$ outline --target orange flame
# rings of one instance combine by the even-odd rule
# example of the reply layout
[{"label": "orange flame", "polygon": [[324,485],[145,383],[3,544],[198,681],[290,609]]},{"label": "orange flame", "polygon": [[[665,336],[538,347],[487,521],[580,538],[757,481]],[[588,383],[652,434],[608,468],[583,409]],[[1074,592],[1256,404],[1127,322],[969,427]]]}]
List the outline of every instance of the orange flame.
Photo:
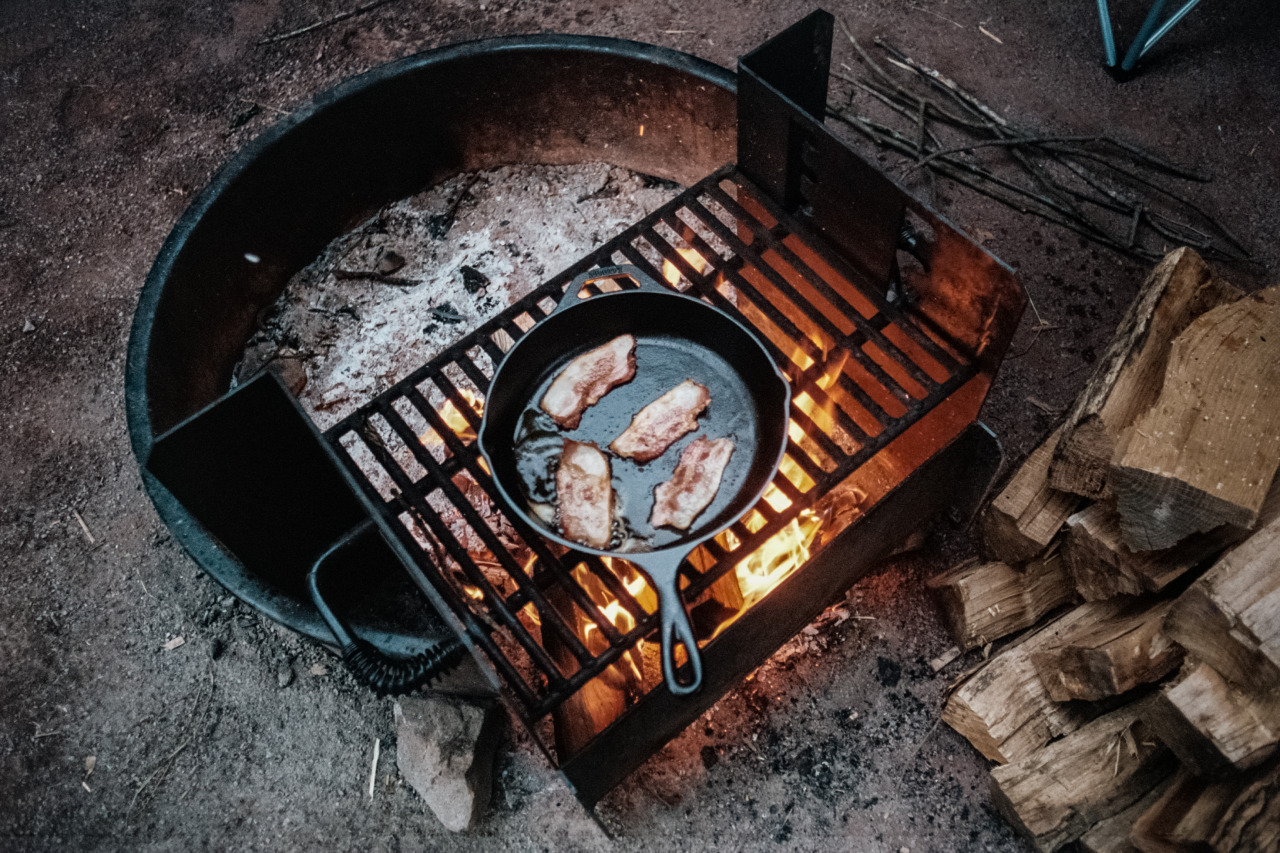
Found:
[{"label": "orange flame", "polygon": [[[700,275],[704,273],[709,264],[698,252],[689,248],[676,248],[677,253]],[[679,269],[672,260],[663,260],[663,275],[666,281],[674,286],[680,282],[682,275]]]},{"label": "orange flame", "polygon": [[[590,572],[584,564],[580,564],[572,570],[573,577],[589,593],[599,617],[609,622],[615,629],[624,634],[635,628],[637,623],[635,618],[597,577]],[[627,563],[603,557],[604,564],[621,582],[626,590],[646,612],[652,612],[656,605],[656,595],[642,576]],[[624,660],[629,669],[628,679],[643,684],[643,675],[641,647],[639,642],[636,647],[628,651],[610,670],[615,670],[622,666]],[[592,654],[600,654],[607,648],[608,642],[595,623],[588,620],[583,627],[582,640]]]},{"label": "orange flame", "polygon": [[[448,400],[438,411],[443,421],[453,433],[465,442],[475,439],[476,435],[467,418],[458,408],[453,400]],[[469,389],[461,388],[459,394],[477,416],[483,414],[484,404],[483,398]],[[443,439],[432,430],[420,436],[422,443],[429,446],[443,446]]]}]

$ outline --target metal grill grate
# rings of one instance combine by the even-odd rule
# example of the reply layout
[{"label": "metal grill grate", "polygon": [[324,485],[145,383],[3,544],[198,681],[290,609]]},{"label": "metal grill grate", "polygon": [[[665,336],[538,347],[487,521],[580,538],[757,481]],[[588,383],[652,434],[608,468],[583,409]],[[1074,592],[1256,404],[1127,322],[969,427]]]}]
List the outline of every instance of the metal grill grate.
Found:
[{"label": "metal grill grate", "polygon": [[[804,240],[792,221],[733,167],[727,167],[700,182],[566,270],[325,432],[325,437],[478,647],[482,649],[529,721],[541,718],[632,650],[656,628],[656,618],[605,561],[559,550],[515,518],[506,516],[475,442],[484,392],[503,354],[524,332],[553,309],[570,281],[581,272],[619,263],[635,264],[658,280],[663,279],[754,326],[791,380],[793,392],[791,442],[773,488],[786,500],[763,500],[724,537],[707,543],[686,568],[685,601],[690,603],[976,373],[976,365],[917,314],[898,309],[886,299],[888,282],[859,281],[848,267]],[[634,627],[623,631],[606,618],[582,581],[587,571],[629,615]],[[587,623],[605,640],[588,646],[580,632]]]}]

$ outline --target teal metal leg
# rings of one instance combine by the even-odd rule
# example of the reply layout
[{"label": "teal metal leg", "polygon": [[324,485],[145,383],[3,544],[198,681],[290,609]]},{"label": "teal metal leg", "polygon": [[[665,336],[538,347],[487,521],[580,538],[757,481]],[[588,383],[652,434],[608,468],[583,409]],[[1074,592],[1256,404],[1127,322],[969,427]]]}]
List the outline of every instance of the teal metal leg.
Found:
[{"label": "teal metal leg", "polygon": [[[1131,44],[1118,70],[1120,74],[1127,75],[1132,73],[1141,57],[1198,4],[1201,0],[1189,0],[1162,24],[1158,24],[1167,0],[1155,0],[1137,35]],[[1116,71],[1117,53],[1111,17],[1107,0],[1097,0],[1098,10],[1106,59],[1105,66]]]},{"label": "teal metal leg", "polygon": [[1117,60],[1116,47],[1112,29],[1112,25],[1107,0],[1097,0],[1103,40],[1106,57],[1106,67],[1115,67]]}]

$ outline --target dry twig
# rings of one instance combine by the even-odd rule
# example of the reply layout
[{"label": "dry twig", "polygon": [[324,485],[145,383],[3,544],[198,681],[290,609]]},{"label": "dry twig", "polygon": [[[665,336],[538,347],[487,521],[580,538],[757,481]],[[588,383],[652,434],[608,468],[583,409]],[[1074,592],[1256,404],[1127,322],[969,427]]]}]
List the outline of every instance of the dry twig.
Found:
[{"label": "dry twig", "polygon": [[[901,131],[876,122],[848,105],[829,104],[828,113],[877,143],[913,162],[909,169],[924,167],[932,180],[934,175],[952,180],[1019,211],[1032,214],[1118,252],[1147,260],[1156,260],[1162,252],[1149,246],[1156,240],[1184,244],[1221,259],[1247,260],[1249,255],[1244,245],[1196,204],[1152,180],[1151,172],[1187,180],[1206,181],[1207,177],[1125,141],[1102,135],[1035,134],[1020,129],[955,81],[879,38],[874,43],[887,54],[884,66],[875,60],[841,20],[841,26],[869,75],[864,77],[836,74],[911,124]],[[987,147],[1005,150],[1029,184],[1015,176],[1006,177],[963,156]],[[929,124],[940,124],[969,139],[962,144],[945,145]],[[930,92],[923,95],[891,76],[889,66],[903,70],[915,88],[926,87]],[[1158,206],[1148,191],[1159,193],[1166,200]]]},{"label": "dry twig", "polygon": [[380,6],[387,4],[395,0],[374,0],[367,4],[297,29],[264,38],[258,41],[257,45],[262,45],[276,43],[309,33],[343,21],[372,10]]}]

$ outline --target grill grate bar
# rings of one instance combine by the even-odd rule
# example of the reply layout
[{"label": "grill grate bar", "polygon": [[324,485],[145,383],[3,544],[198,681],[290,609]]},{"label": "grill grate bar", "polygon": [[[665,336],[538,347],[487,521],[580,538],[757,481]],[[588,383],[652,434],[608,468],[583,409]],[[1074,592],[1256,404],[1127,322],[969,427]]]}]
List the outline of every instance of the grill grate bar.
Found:
[{"label": "grill grate bar", "polygon": [[[457,541],[447,526],[430,507],[425,498],[425,494],[414,488],[412,483],[366,419],[365,428],[354,431],[396,483],[417,522],[425,525],[433,537],[455,555],[462,555],[457,561],[464,574],[481,590],[501,620],[515,620],[506,610],[501,598]],[[535,695],[485,631],[480,631],[472,635],[473,640],[503,660],[500,666],[506,679],[514,678],[514,688],[524,701],[537,701]],[[418,563],[426,570],[440,575],[443,583],[443,566],[436,567],[417,544],[410,552],[419,557]],[[558,671],[553,667],[547,678],[554,687],[564,682]],[[455,593],[451,598],[454,603],[455,611],[471,615]],[[512,631],[518,642],[527,636],[527,632]],[[541,651],[531,637],[527,637],[528,643]]]},{"label": "grill grate bar", "polygon": [[[406,395],[411,404],[419,411],[437,433],[441,435],[454,457],[462,460],[462,465],[495,506],[501,506],[502,501],[490,476],[483,470],[475,450],[464,445],[417,388],[409,388]],[[620,641],[620,637],[612,625],[604,625],[594,618],[594,604],[577,583],[572,582],[565,567],[549,548],[546,540],[518,519],[511,520],[522,541],[537,557],[539,566],[547,566],[569,591],[575,603],[597,623],[602,633],[611,643]],[[507,601],[508,609],[518,610],[531,600],[542,613],[544,603],[530,595],[523,584]],[[440,373],[433,378],[438,387],[452,399],[457,399],[456,387]],[[514,575],[525,575],[523,568],[514,571],[507,569]],[[471,420],[472,429],[478,428],[478,423]]]},{"label": "grill grate bar", "polygon": [[[453,481],[449,479],[438,483],[440,489],[507,573],[525,593],[540,612],[544,629],[549,625],[580,662],[585,662],[594,657],[574,632],[544,598],[515,559]],[[379,407],[379,412],[424,467],[434,474],[439,470],[432,454],[423,447],[413,432],[392,407]],[[518,617],[510,611],[503,596],[495,590],[494,594],[506,621],[519,622]],[[451,555],[456,559],[472,562],[464,546],[459,546],[459,551]],[[482,588],[493,588],[477,565],[477,573],[485,582]],[[534,643],[535,647],[542,653],[542,647]]]},{"label": "grill grate bar", "polygon": [[[846,378],[842,372],[837,378],[841,388],[852,397],[876,420],[882,424],[894,418],[861,387]],[[755,309],[763,313],[776,323],[775,315],[781,315],[777,308],[740,274],[733,277],[734,286],[741,292],[747,294]],[[717,218],[695,199],[686,206],[695,213],[724,240],[736,242],[738,248],[746,251],[746,245],[729,232]],[[786,325],[795,330],[788,335],[797,343],[797,348],[816,363],[821,361],[826,357],[809,338],[799,330],[783,314]],[[850,356],[865,366],[866,356],[857,346],[848,349]],[[790,358],[786,353],[780,353],[783,363],[790,363]],[[873,362],[872,368],[879,369]]]},{"label": "grill grate bar", "polygon": [[[843,341],[848,337],[801,295],[797,293],[785,276],[766,262],[762,262],[757,269],[776,289],[804,312],[806,316],[835,342]],[[906,406],[914,397],[853,341],[845,350],[888,391]],[[716,186],[709,189],[717,201],[728,208],[742,211],[743,222],[756,238],[781,255],[782,241],[770,230],[749,215]],[[906,362],[905,357],[856,310],[851,309],[845,314],[865,336],[884,342],[882,346],[891,348],[890,353]],[[728,238],[735,250],[745,250],[746,246],[735,234]]]},{"label": "grill grate bar", "polygon": [[[736,216],[741,213],[751,228],[754,235],[769,245],[833,306],[847,301],[831,287],[830,283],[811,269],[780,237],[751,216],[716,183],[709,188],[709,194]],[[888,353],[895,362],[906,368],[915,380],[927,388],[935,383],[918,365],[882,334],[880,329],[851,306],[845,314],[862,332]],[[861,295],[870,299],[876,309],[876,319],[887,326],[890,315],[889,306],[873,287]],[[946,358],[931,340],[917,329],[903,329],[916,343],[938,357]],[[765,194],[757,199],[781,225],[786,220],[779,208]],[[787,229],[794,234],[794,228]]]}]

